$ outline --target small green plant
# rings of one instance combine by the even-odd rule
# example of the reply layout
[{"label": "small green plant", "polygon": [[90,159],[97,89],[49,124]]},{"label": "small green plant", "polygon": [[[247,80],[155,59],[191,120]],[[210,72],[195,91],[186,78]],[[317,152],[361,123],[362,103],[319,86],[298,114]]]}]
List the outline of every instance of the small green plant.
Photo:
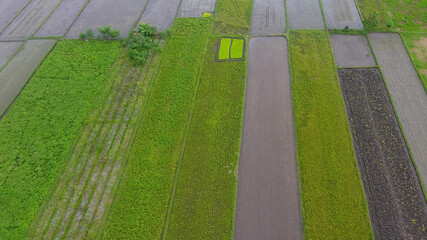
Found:
[{"label": "small green plant", "polygon": [[363,23],[366,29],[368,30],[372,30],[376,28],[378,26],[379,22],[378,17],[379,13],[378,11],[374,11],[368,18],[363,21]]},{"label": "small green plant", "polygon": [[97,36],[98,39],[107,40],[111,40],[118,39],[120,36],[120,31],[116,29],[113,30],[111,27],[112,26],[105,26],[103,27],[99,27],[97,28],[100,33],[101,34]]},{"label": "small green plant", "polygon": [[392,19],[390,19],[386,22],[386,26],[389,28],[393,28],[394,27],[394,23]]},{"label": "small green plant", "polygon": [[94,38],[94,34],[92,29],[89,29],[85,32],[87,33],[80,33],[79,38],[79,39],[84,40],[92,39]]},{"label": "small green plant", "polygon": [[349,26],[345,26],[343,30],[345,32],[349,32],[350,31]]}]

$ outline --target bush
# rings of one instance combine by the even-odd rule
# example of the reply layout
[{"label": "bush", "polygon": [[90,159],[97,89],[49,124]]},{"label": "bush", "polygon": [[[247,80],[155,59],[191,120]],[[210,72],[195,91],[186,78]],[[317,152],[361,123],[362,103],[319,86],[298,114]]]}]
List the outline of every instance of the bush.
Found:
[{"label": "bush", "polygon": [[157,31],[157,28],[155,26],[151,26],[147,23],[143,22],[142,23],[138,23],[138,33],[146,37],[153,37],[155,32]]},{"label": "bush", "polygon": [[105,26],[103,27],[99,27],[97,28],[101,35],[98,35],[98,39],[107,40],[111,40],[118,39],[120,36],[120,31],[116,29],[112,30],[111,27],[112,26]]},{"label": "bush", "polygon": [[89,29],[85,32],[87,33],[80,33],[79,36],[80,39],[83,40],[93,39],[94,38],[94,34],[92,29]]},{"label": "bush", "polygon": [[364,25],[367,30],[372,30],[376,28],[378,26],[379,22],[378,17],[379,13],[378,11],[374,11],[367,19],[366,18],[363,22]]}]

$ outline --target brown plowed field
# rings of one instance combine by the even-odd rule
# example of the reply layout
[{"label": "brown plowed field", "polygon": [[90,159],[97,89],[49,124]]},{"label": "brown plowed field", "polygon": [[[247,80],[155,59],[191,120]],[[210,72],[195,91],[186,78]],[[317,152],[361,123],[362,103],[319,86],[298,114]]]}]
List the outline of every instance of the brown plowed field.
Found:
[{"label": "brown plowed field", "polygon": [[361,174],[369,206],[371,221],[376,239],[427,239],[427,233],[425,229],[427,225],[427,205],[417,175],[401,132],[383,81],[379,69],[373,68],[371,69],[342,69],[338,71],[354,140],[354,145]]}]

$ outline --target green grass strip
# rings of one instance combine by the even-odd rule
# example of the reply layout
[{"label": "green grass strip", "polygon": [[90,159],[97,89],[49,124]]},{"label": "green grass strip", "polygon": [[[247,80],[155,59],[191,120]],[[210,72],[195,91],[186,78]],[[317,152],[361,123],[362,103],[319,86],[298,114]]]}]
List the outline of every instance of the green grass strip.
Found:
[{"label": "green grass strip", "polygon": [[244,40],[242,39],[233,39],[231,48],[230,57],[233,59],[238,59],[242,58],[243,54]]},{"label": "green grass strip", "polygon": [[209,42],[200,80],[200,84],[186,143],[178,179],[175,198],[166,239],[232,239],[234,230],[234,222],[237,180],[236,174],[240,149],[240,145],[246,78],[246,61],[214,62],[216,52],[212,50],[218,39],[214,36]]},{"label": "green grass strip", "polygon": [[135,141],[108,219],[103,238],[110,239],[157,239],[161,237],[162,232],[177,164],[181,155],[187,120],[198,80],[198,74],[202,61],[202,57],[208,33],[212,30],[212,19],[194,18],[180,18],[175,20],[172,36],[169,40],[164,52],[160,68],[142,121],[135,137]]},{"label": "green grass strip", "polygon": [[231,38],[221,38],[220,45],[220,47],[218,55],[218,59],[222,60],[227,59],[229,59],[230,48],[231,42]]},{"label": "green grass strip", "polygon": [[0,122],[0,178],[5,179],[0,188],[0,239],[23,239],[49,190],[52,186],[62,165],[67,157],[80,129],[95,108],[100,107],[105,101],[108,96],[108,81],[109,69],[117,56],[120,44],[116,42],[99,42],[61,41],[42,64],[12,107]]},{"label": "green grass strip", "polygon": [[332,50],[328,34],[323,31],[310,32],[308,31],[290,32],[290,39],[292,82],[292,86],[297,144],[297,156],[299,172],[304,234],[305,239],[340,239],[344,237],[348,239],[369,239],[373,238],[365,195],[354,151],[343,98],[336,73]]}]

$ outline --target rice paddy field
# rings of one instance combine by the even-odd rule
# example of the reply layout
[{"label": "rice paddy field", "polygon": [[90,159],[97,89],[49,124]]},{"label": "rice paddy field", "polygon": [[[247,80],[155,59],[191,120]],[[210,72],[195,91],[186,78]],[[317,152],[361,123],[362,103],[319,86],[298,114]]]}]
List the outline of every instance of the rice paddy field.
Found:
[{"label": "rice paddy field", "polygon": [[425,0],[402,1],[350,0],[335,1],[227,0],[124,0],[120,2],[95,0],[5,0],[0,2],[0,239],[245,239],[427,239],[426,169],[427,163],[427,4]]}]

